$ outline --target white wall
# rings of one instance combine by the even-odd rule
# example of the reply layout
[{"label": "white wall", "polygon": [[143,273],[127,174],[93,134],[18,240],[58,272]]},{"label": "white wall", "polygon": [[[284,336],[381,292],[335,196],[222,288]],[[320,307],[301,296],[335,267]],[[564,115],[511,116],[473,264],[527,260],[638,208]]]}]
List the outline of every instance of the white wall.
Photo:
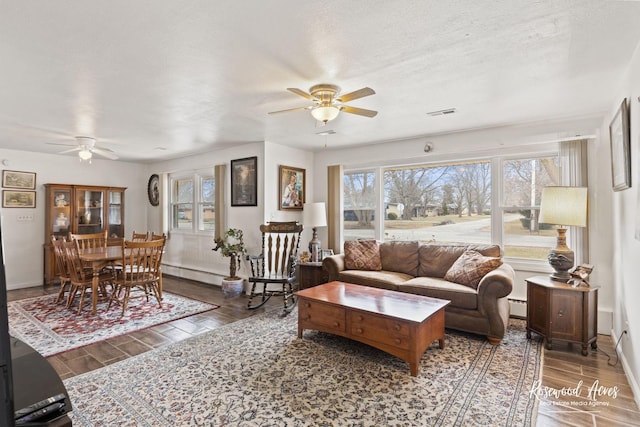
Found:
[{"label": "white wall", "polygon": [[[306,201],[313,200],[313,153],[267,142],[245,144],[185,158],[156,163],[150,166],[151,173],[166,174],[206,168],[221,164],[227,164],[227,180],[224,190],[227,195],[228,206],[222,207],[226,212],[227,228],[241,228],[244,232],[244,240],[250,253],[258,254],[261,237],[259,225],[267,221],[302,221],[302,211],[286,211],[278,210],[278,167],[282,165],[306,169]],[[222,277],[229,276],[229,260],[213,250],[213,235],[198,233],[171,232],[169,236],[163,261],[165,272],[174,275],[213,284],[220,285]],[[256,207],[230,207],[230,160],[258,156],[258,202]],[[164,190],[160,208],[149,211],[149,223],[159,224],[168,199]],[[249,271],[244,260],[237,275],[247,278]],[[302,243],[311,239],[310,231],[306,240],[303,234]]]},{"label": "white wall", "polygon": [[[611,87],[617,96],[602,124],[601,131],[604,141],[608,142],[609,123],[615,114],[623,98],[628,98],[630,107],[632,187],[626,190],[613,193],[611,189],[611,179],[609,175],[607,191],[605,185],[600,191],[609,193],[608,203],[614,207],[610,217],[610,225],[607,229],[612,237],[608,260],[612,267],[611,275],[605,279],[613,286],[615,295],[613,311],[613,334],[616,341],[625,329],[627,334],[622,336],[620,347],[622,361],[634,392],[636,402],[640,402],[640,311],[638,307],[640,296],[639,274],[637,269],[640,258],[640,241],[634,237],[640,223],[640,105],[638,99],[640,92],[640,51],[636,50],[628,71],[628,76],[619,87]],[[610,168],[610,153],[604,142],[600,153],[608,162],[602,162],[602,168]],[[619,81],[611,83],[617,85]]]},{"label": "white wall", "polygon": [[[43,285],[43,245],[45,241],[45,193],[43,184],[48,183],[93,185],[127,187],[125,194],[125,232],[127,236],[134,230],[146,230],[146,210],[149,205],[146,194],[147,172],[146,166],[140,164],[98,159],[93,159],[91,164],[85,162],[80,163],[77,156],[52,155],[12,150],[0,149],[0,159],[6,159],[9,164],[2,169],[36,172],[36,209],[10,208],[1,208],[5,263],[8,289],[14,289]],[[33,216],[33,221],[17,221],[17,216]]]}]

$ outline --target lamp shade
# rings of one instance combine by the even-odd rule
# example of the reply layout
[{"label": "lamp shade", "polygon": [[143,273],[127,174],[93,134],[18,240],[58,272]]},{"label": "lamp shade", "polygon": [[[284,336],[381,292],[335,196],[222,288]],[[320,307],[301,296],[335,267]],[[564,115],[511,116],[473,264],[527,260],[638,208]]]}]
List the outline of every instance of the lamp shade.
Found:
[{"label": "lamp shade", "polygon": [[312,116],[317,120],[325,123],[336,118],[338,115],[340,110],[336,107],[332,105],[325,106],[321,105],[312,109],[311,112]]},{"label": "lamp shade", "polygon": [[78,152],[80,159],[84,160],[88,160],[92,158],[92,152],[86,149],[83,149]]},{"label": "lamp shade", "polygon": [[327,225],[325,202],[317,202],[315,203],[305,203],[303,207],[303,225],[309,227],[323,227]]},{"label": "lamp shade", "polygon": [[586,227],[587,223],[587,187],[548,186],[544,188],[542,193],[539,220],[539,223],[543,223],[567,226],[573,226]]}]

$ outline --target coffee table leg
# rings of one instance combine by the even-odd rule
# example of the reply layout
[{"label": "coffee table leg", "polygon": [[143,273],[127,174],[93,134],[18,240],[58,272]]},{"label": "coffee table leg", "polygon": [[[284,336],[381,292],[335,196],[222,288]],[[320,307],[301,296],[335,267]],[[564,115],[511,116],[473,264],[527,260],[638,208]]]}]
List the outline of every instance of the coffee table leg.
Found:
[{"label": "coffee table leg", "polygon": [[439,349],[444,349],[445,347],[445,339],[443,338],[439,339],[438,338],[439,345]]}]

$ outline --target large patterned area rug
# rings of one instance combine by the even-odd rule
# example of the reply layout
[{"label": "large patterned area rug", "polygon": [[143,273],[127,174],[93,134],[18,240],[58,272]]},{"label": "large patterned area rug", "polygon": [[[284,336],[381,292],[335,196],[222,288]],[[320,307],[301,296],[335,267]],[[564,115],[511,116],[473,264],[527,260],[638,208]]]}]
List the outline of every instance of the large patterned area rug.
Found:
[{"label": "large patterned area rug", "polygon": [[120,305],[107,310],[107,302],[99,302],[96,315],[91,315],[91,304],[87,301],[80,314],[76,314],[77,308],[68,309],[65,304],[55,304],[56,294],[14,301],[8,304],[9,326],[10,334],[28,344],[44,356],[49,356],[149,327],[220,307],[170,293],[164,291],[162,309],[150,298],[148,303],[143,298],[131,301],[123,317]]},{"label": "large patterned area rug", "polygon": [[274,311],[230,324],[218,329],[65,381],[73,407],[73,426],[444,426],[457,425],[526,426],[535,425],[536,401],[529,392],[533,383],[540,376],[542,349],[539,342],[526,340],[523,321],[513,321],[501,346],[492,346],[482,337],[447,330],[445,349],[440,350],[435,342],[421,359],[419,375],[411,378],[407,362],[368,346],[326,333],[305,330],[304,339],[297,339],[297,311],[283,319]]}]

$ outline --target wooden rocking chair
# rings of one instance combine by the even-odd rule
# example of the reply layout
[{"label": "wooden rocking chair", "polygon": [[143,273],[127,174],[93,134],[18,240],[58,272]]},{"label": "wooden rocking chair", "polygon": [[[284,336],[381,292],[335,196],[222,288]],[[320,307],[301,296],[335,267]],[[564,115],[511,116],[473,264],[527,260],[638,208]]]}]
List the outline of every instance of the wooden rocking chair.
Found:
[{"label": "wooden rocking chair", "polygon": [[[296,278],[297,253],[299,245],[300,236],[303,229],[302,225],[295,222],[272,222],[259,226],[262,233],[262,254],[255,256],[247,256],[251,267],[251,276],[248,280],[251,284],[251,290],[248,305],[248,309],[255,309],[262,306],[273,296],[282,296],[284,301],[284,312],[288,312],[295,307],[296,301],[294,293],[294,285]],[[269,289],[269,285],[277,285],[277,289]],[[260,298],[259,303],[253,303],[256,297]],[[261,289],[255,289],[261,285]]]}]

